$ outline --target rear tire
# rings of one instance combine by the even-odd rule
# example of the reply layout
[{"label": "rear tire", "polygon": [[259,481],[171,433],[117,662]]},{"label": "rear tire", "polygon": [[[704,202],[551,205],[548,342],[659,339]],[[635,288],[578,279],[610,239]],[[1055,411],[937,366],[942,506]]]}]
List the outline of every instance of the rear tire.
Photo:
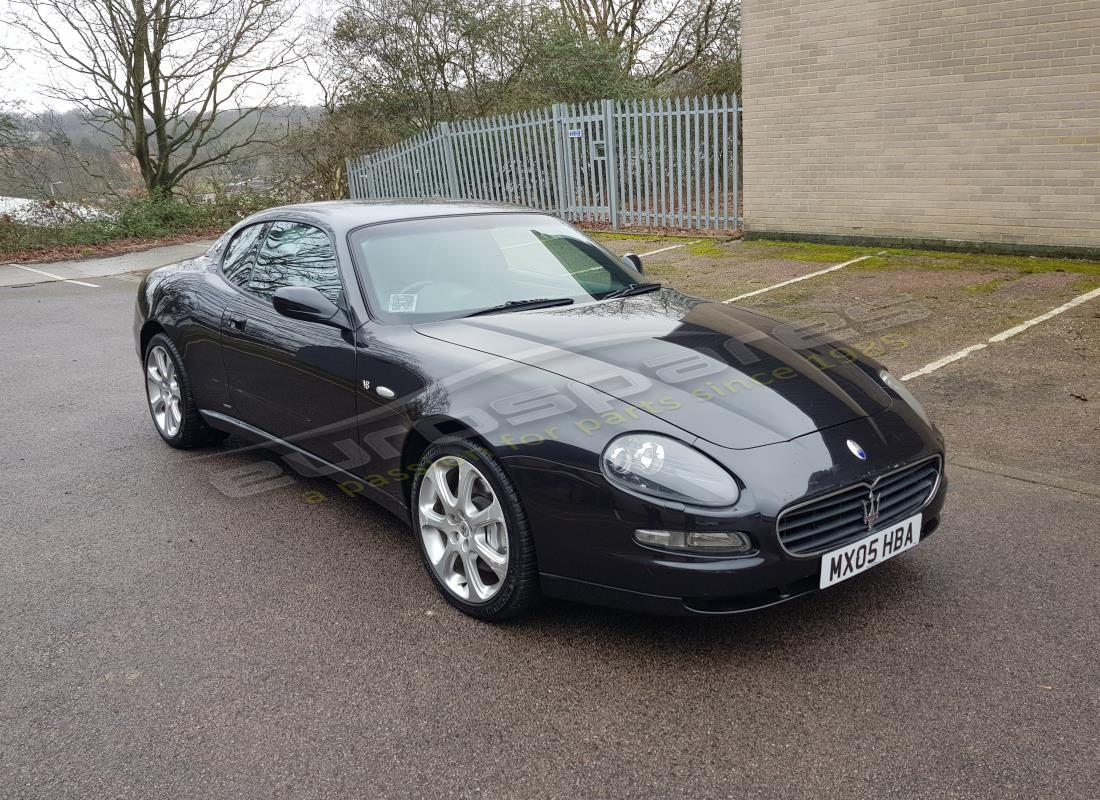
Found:
[{"label": "rear tire", "polygon": [[152,337],[147,345],[144,360],[147,400],[154,427],[163,440],[173,447],[180,449],[189,449],[224,438],[226,434],[212,429],[204,422],[194,402],[190,381],[180,356],[171,340],[162,332]]},{"label": "rear tire", "polygon": [[445,599],[462,612],[482,620],[500,622],[529,613],[540,601],[536,553],[528,519],[513,482],[492,454],[482,446],[465,439],[450,436],[431,445],[420,459],[411,494],[411,515],[415,536],[428,574]]}]

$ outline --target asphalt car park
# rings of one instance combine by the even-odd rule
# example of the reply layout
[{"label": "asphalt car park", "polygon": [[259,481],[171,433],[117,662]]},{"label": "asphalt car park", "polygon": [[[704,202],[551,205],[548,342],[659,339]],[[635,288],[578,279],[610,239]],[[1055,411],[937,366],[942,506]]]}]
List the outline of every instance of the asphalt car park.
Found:
[{"label": "asphalt car park", "polygon": [[[517,625],[490,626],[462,616],[440,599],[423,573],[412,537],[396,518],[237,440],[189,454],[162,446],[150,424],[129,325],[139,269],[156,265],[157,253],[119,264],[31,265],[94,287],[0,267],[0,610],[0,795],[16,797],[284,796],[621,797],[1093,797],[1098,780],[1100,565],[1100,299],[1081,303],[1023,332],[907,381],[947,435],[950,490],[941,528],[928,542],[841,585],[771,611],[715,620],[669,619],[556,602]],[[739,303],[852,340],[904,376],[1077,298],[1098,285],[1088,265],[923,255],[740,242],[607,238],[614,250],[646,253],[647,276],[705,297],[726,300],[870,255],[849,266],[748,297]]]}]

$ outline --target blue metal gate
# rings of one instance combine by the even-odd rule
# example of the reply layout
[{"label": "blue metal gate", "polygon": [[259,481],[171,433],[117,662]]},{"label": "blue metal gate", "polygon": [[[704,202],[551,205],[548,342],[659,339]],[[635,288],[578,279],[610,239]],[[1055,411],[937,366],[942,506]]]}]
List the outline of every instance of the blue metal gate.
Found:
[{"label": "blue metal gate", "polygon": [[739,109],[736,96],[720,96],[561,104],[522,113],[444,123],[389,148],[348,161],[349,192],[353,198],[437,197],[508,202],[549,211],[571,221],[613,227],[654,227],[732,231],[739,227],[738,122]]}]

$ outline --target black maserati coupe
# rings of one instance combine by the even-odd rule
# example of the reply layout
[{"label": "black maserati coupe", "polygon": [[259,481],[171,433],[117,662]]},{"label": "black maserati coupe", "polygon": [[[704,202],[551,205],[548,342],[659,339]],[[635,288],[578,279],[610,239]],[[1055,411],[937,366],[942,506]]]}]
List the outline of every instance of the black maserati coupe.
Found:
[{"label": "black maserati coupe", "polygon": [[429,575],[448,602],[476,617],[499,621],[527,611],[544,595],[664,613],[714,615],[758,609],[836,584],[912,547],[936,530],[944,500],[944,439],[908,390],[879,364],[845,346],[748,310],[683,295],[646,279],[638,256],[618,257],[556,217],[524,209],[483,203],[337,201],[275,208],[240,221],[199,258],[152,271],[139,287],[134,330],[152,419],[161,437],[173,447],[190,448],[230,434],[275,450],[298,468],[325,475],[410,522]]}]

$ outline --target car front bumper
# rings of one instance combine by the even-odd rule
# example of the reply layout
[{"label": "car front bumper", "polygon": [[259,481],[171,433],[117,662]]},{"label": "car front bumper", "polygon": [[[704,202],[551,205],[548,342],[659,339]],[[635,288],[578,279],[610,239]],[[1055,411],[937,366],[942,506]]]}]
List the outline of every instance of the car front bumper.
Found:
[{"label": "car front bumper", "polygon": [[[758,553],[751,556],[721,559],[689,556],[677,561],[667,556],[651,559],[645,564],[646,576],[644,583],[652,588],[647,592],[542,572],[540,576],[544,594],[552,597],[651,613],[683,616],[735,614],[759,610],[795,599],[819,590],[820,555],[801,559],[775,554]],[[938,529],[946,482],[942,481],[936,497],[922,513],[922,542]],[[630,571],[625,558],[619,569]]]},{"label": "car front bumper", "polygon": [[[868,480],[930,456],[941,455],[940,483],[922,508],[922,540],[937,530],[948,484],[943,473],[943,442],[939,434],[903,410],[858,420],[778,444],[747,450],[727,450],[699,440],[693,444],[727,467],[745,486],[735,508],[716,512],[643,500],[615,489],[597,472],[528,456],[505,458],[509,472],[516,482],[532,525],[545,595],[648,612],[681,615],[733,614],[765,608],[818,590],[821,555],[792,556],[779,544],[775,522],[780,511],[793,503]],[[633,533],[636,529],[742,531],[752,539],[754,550],[737,556],[699,555],[668,551],[637,543]],[[865,463],[850,455],[847,440],[858,440],[869,454]]]}]

